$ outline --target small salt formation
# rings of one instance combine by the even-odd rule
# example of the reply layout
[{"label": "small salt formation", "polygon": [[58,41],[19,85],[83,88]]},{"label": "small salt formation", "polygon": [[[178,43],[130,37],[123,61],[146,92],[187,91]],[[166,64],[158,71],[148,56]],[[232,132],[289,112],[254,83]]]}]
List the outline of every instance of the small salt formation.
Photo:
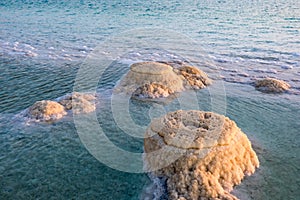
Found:
[{"label": "small salt formation", "polygon": [[262,92],[271,93],[281,93],[290,89],[290,85],[284,81],[275,79],[273,78],[264,78],[266,79],[256,80],[255,83],[255,88],[260,91]]},{"label": "small salt formation", "polygon": [[95,102],[94,104],[95,99],[96,99],[94,95],[90,94],[87,94],[75,92],[67,95],[59,101],[60,104],[64,106],[66,110],[72,110],[74,114],[87,113],[93,112],[95,109]]},{"label": "small salt formation", "polygon": [[[211,81],[204,72],[194,67],[188,66],[184,66],[177,69],[168,64],[159,62],[141,62],[139,63],[135,63],[130,66],[130,70],[123,78],[115,89],[116,93],[124,92],[128,94],[134,94],[131,96],[135,97],[156,98],[166,97],[173,93],[177,92],[181,92],[187,89],[193,88],[194,89],[199,89],[203,88],[211,83]],[[155,92],[152,95],[151,92]]]},{"label": "small salt formation", "polygon": [[180,67],[178,71],[180,75],[182,75],[186,80],[190,86],[194,89],[201,89],[211,84],[211,80],[208,78],[207,74],[195,67],[189,66],[182,66],[184,67]]},{"label": "small salt formation", "polygon": [[41,121],[51,121],[59,119],[66,115],[65,108],[60,104],[54,101],[46,100],[42,100],[44,101],[38,101],[36,102],[29,108],[27,114],[26,112],[27,117]]},{"label": "small salt formation", "polygon": [[[144,143],[145,154],[144,161],[147,170],[153,171],[154,176],[166,178],[166,185],[168,193],[168,198],[172,200],[221,199],[238,199],[230,193],[234,186],[240,184],[245,175],[251,175],[259,165],[258,159],[255,153],[252,149],[251,144],[246,135],[236,126],[235,122],[224,116],[209,112],[190,110],[192,111],[185,111],[179,110],[168,114],[160,118],[153,120],[146,131]],[[169,147],[170,151],[165,154],[159,151]],[[180,154],[179,158],[174,154]],[[168,155],[164,157],[161,155]]]}]

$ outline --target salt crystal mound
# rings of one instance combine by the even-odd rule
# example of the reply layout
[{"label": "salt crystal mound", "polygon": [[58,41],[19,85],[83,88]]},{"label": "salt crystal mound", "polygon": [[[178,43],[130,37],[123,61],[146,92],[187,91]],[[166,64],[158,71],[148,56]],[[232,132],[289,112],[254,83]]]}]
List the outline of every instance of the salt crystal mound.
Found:
[{"label": "salt crystal mound", "polygon": [[183,78],[179,76],[174,72],[172,67],[166,64],[155,62],[142,62],[136,63],[131,65],[130,70],[120,82],[118,86],[116,87],[115,92],[125,92],[128,94],[132,94],[137,88],[142,86],[146,84],[157,83],[163,85],[173,91],[179,92],[184,90],[183,82]]},{"label": "salt crystal mound", "polygon": [[[146,153],[144,157],[145,168],[154,170],[154,175],[158,177],[165,177],[169,199],[187,199],[238,199],[230,193],[234,186],[240,184],[245,175],[250,175],[254,173],[255,168],[259,166],[259,162],[255,152],[253,150],[250,142],[247,137],[237,126],[235,122],[224,116],[216,113],[192,110],[188,111],[179,110],[168,114],[160,118],[153,120],[146,131],[144,142],[144,148]],[[173,147],[173,154],[181,153],[180,157],[162,168],[157,167],[169,162],[168,160],[175,158],[168,153],[166,157],[161,157],[162,153],[159,150],[167,147]],[[153,157],[156,152],[160,153]]]},{"label": "salt crystal mound", "polygon": [[40,121],[53,121],[61,118],[65,115],[67,114],[64,107],[60,104],[54,101],[46,100],[41,100],[43,101],[38,101],[34,103],[31,107],[30,106],[27,112],[26,111],[26,116],[32,119],[34,119]]},{"label": "salt crystal mound", "polygon": [[83,93],[74,92],[71,94],[69,94],[59,100],[59,103],[64,106],[66,110],[72,110],[73,112],[73,114],[77,114],[88,113],[95,111],[95,101],[96,97],[95,96],[91,94],[87,94]]},{"label": "salt crystal mound", "polygon": [[208,78],[207,74],[197,68],[190,66],[184,66],[179,68],[178,73],[184,77],[190,86],[194,89],[200,89],[204,88],[212,83],[210,79]]},{"label": "salt crystal mound", "polygon": [[[148,98],[159,98],[168,96],[173,93],[177,92],[181,92],[185,90],[190,88],[199,89],[203,88],[211,83],[206,74],[200,70],[194,67],[186,66],[182,68],[175,69],[170,65],[164,63],[154,62],[138,62],[140,63],[135,63],[130,66],[130,70],[124,77],[116,87],[114,91],[117,93],[135,94],[133,95]],[[153,90],[157,94],[150,94],[150,85],[154,86]],[[157,90],[161,90],[158,93]]]},{"label": "salt crystal mound", "polygon": [[286,91],[290,89],[290,85],[284,81],[275,79],[273,78],[264,78],[266,79],[256,80],[255,83],[255,88],[260,91],[262,92],[269,93],[281,93]]}]

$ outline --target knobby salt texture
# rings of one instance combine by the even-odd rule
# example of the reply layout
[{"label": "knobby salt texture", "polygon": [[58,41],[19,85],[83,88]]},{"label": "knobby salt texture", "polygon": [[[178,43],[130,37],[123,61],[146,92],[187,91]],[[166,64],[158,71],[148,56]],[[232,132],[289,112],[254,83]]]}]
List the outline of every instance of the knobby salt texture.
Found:
[{"label": "knobby salt texture", "polygon": [[94,95],[90,94],[74,92],[63,97],[57,102],[56,101],[44,100],[35,102],[32,106],[25,110],[23,114],[22,115],[31,119],[38,121],[54,121],[59,119],[67,115],[67,110],[72,110],[73,114],[80,114],[93,112],[96,109],[95,104],[96,97]]},{"label": "knobby salt texture", "polygon": [[95,106],[95,102],[96,98],[95,95],[91,94],[74,92],[71,94],[69,94],[67,95],[58,102],[66,108],[66,110],[72,110],[74,115],[75,114],[88,113],[95,111],[96,107]]},{"label": "knobby salt texture", "polygon": [[132,97],[141,98],[162,98],[167,97],[172,94],[174,93],[174,91],[163,85],[156,83],[148,83],[139,87],[133,92]]},{"label": "knobby salt texture", "polygon": [[273,93],[281,93],[290,89],[290,85],[284,81],[275,79],[273,78],[264,78],[266,79],[257,80],[255,81],[255,85],[256,89],[262,92]]},{"label": "knobby salt texture", "polygon": [[182,75],[185,79],[190,87],[194,89],[201,89],[211,84],[211,80],[208,78],[207,74],[195,67],[189,66],[182,66],[184,67],[180,67],[178,71],[178,74]]},{"label": "knobby salt texture", "polygon": [[41,121],[49,121],[56,120],[61,118],[68,113],[65,112],[65,111],[64,107],[60,104],[54,101],[46,100],[41,100],[43,101],[38,101],[34,103],[31,107],[29,107],[28,111],[26,114],[26,116],[32,119],[38,120]]},{"label": "knobby salt texture", "polygon": [[130,66],[130,71],[125,75],[117,86],[114,91],[116,93],[120,93],[133,94],[133,97],[138,97],[149,98],[149,99],[166,97],[172,94],[177,92],[181,92],[187,89],[201,89],[212,83],[205,73],[195,67],[189,66],[182,66],[177,69],[174,68],[170,65],[162,63],[156,62],[138,62],[140,63],[135,63]]},{"label": "knobby salt texture", "polygon": [[[230,193],[234,186],[240,184],[245,175],[251,175],[259,165],[258,159],[255,153],[252,149],[251,144],[246,135],[236,126],[235,122],[224,116],[209,112],[197,111],[193,110],[189,111],[184,111],[181,110],[169,113],[163,117],[152,121],[145,135],[144,146],[146,154],[144,158],[146,168],[151,171],[158,177],[165,177],[167,181],[167,189],[169,199],[191,200],[202,199],[238,199]],[[166,153],[159,151],[165,149]]]}]

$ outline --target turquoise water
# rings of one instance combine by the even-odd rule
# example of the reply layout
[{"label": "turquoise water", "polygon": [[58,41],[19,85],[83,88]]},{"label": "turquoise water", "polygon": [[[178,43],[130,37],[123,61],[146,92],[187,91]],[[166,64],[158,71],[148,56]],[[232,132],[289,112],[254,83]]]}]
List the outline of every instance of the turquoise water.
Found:
[{"label": "turquoise water", "polygon": [[[90,154],[78,135],[72,116],[50,124],[29,122],[19,114],[38,100],[58,98],[72,91],[79,69],[90,60],[87,56],[96,52],[107,55],[103,43],[109,44],[110,55],[124,54],[119,57],[114,57],[103,73],[96,88],[99,98],[97,109],[97,117],[107,136],[115,145],[127,151],[141,153],[143,149],[143,139],[132,137],[118,126],[112,108],[112,89],[128,69],[129,64],[142,60],[187,60],[203,69],[214,79],[214,84],[209,88],[197,92],[196,97],[187,92],[180,96],[188,102],[197,101],[197,106],[191,103],[189,109],[213,110],[226,115],[235,121],[251,140],[262,165],[253,176],[247,178],[232,192],[242,199],[299,199],[299,174],[300,86],[300,3],[296,1],[271,0],[265,1],[124,1],[117,0],[113,1],[23,1],[22,0],[0,2],[0,194],[0,199],[141,199],[151,181],[146,174],[122,172],[111,168],[100,162]],[[140,126],[146,126],[152,118],[170,111],[183,108],[179,98],[171,101],[167,104],[159,104],[130,101],[128,108],[134,123]],[[278,95],[264,94],[255,90],[251,84],[256,78],[273,77],[287,81],[292,87],[290,92]],[[144,49],[136,49],[136,45],[122,39],[124,35],[138,38],[142,31],[155,29],[157,34],[147,39],[140,37],[148,42]],[[168,51],[160,49],[154,49],[155,45],[169,47]],[[218,105],[213,103],[217,98],[221,99]],[[170,37],[156,38],[164,34]],[[125,53],[120,49],[126,45]]]}]

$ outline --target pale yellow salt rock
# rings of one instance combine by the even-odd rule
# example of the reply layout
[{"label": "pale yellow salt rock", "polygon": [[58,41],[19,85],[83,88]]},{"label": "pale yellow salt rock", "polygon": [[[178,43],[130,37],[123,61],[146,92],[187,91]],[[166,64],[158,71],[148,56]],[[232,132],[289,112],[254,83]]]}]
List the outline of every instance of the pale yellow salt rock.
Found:
[{"label": "pale yellow salt rock", "polygon": [[132,72],[135,72],[140,74],[155,75],[161,75],[169,73],[174,69],[169,65],[165,64],[156,62],[139,62],[141,63],[136,63],[132,64],[130,68]]},{"label": "pale yellow salt rock", "polygon": [[114,94],[123,93],[129,94],[135,97],[150,99],[161,98],[167,97],[171,94],[181,92],[188,89],[201,89],[211,84],[211,81],[205,73],[199,69],[195,67],[191,66],[182,66],[178,68],[174,68],[170,65],[166,63],[156,62],[139,62],[131,65],[129,72],[125,75],[114,89]]},{"label": "pale yellow salt rock", "polygon": [[146,84],[156,83],[164,86],[175,92],[179,92],[184,90],[183,78],[175,73],[170,65],[165,64],[156,62],[138,62],[140,63],[135,63],[131,65],[129,71],[122,79],[118,85],[115,89],[115,93],[124,92],[128,94],[132,94],[135,91],[140,87]]},{"label": "pale yellow salt rock", "polygon": [[68,113],[65,112],[65,111],[64,107],[58,103],[54,101],[46,100],[41,100],[43,101],[38,101],[34,103],[31,107],[29,107],[27,114],[28,117],[34,119],[42,121],[49,121],[56,120],[61,118]]},{"label": "pale yellow salt rock", "polygon": [[204,88],[212,83],[211,79],[209,79],[206,73],[195,67],[191,66],[183,66],[178,69],[178,73],[184,77],[189,85],[194,89],[200,89]]},{"label": "pale yellow salt rock", "polygon": [[147,83],[139,87],[133,92],[132,97],[137,98],[152,98],[150,99],[157,98],[162,98],[167,97],[172,94],[174,93],[174,91],[163,85],[156,83]]},{"label": "pale yellow salt rock", "polygon": [[[188,199],[238,199],[229,193],[235,185],[239,184],[245,175],[254,173],[255,168],[259,166],[259,161],[247,137],[236,125],[233,121],[226,117],[212,112],[194,111],[185,111],[179,110],[168,114],[160,118],[152,120],[145,135],[144,148],[146,153],[144,159],[147,169],[151,169],[156,176],[164,176],[167,180],[167,190],[169,195],[169,199],[177,199],[181,198]],[[162,151],[168,147],[172,149],[173,154],[166,154]],[[179,157],[173,156],[180,153]]]},{"label": "pale yellow salt rock", "polygon": [[270,93],[281,93],[290,89],[290,85],[284,81],[275,79],[273,78],[264,78],[266,79],[256,80],[255,83],[255,88],[260,91]]},{"label": "pale yellow salt rock", "polygon": [[87,113],[93,112],[96,108],[95,105],[95,101],[96,97],[92,94],[82,93],[75,92],[67,95],[59,101],[60,104],[64,106],[66,110],[72,110],[74,114]]}]

